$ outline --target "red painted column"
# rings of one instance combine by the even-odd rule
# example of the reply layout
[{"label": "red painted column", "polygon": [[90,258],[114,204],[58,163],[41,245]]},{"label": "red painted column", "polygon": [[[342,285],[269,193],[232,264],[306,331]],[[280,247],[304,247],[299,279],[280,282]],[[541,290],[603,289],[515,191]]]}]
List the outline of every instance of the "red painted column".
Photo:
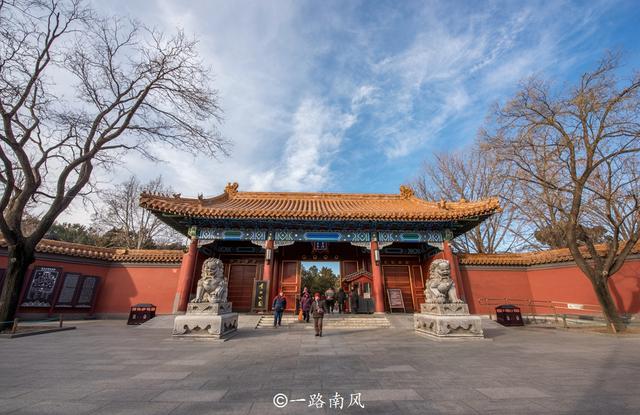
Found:
[{"label": "red painted column", "polygon": [[188,251],[183,257],[180,269],[180,273],[178,281],[176,296],[174,302],[174,312],[185,312],[186,310],[189,299],[198,251],[197,246],[197,239],[192,237]]},{"label": "red painted column", "polygon": [[[263,272],[262,279],[264,280],[271,281],[273,275],[274,249],[274,241],[271,239],[267,239],[265,246],[265,255]],[[268,251],[271,251],[271,259],[269,260],[267,259]]]},{"label": "red painted column", "polygon": [[466,301],[465,289],[463,284],[458,265],[458,261],[456,256],[454,255],[448,242],[446,239],[443,243],[443,258],[449,261],[450,266],[451,276],[455,283],[457,291],[458,297]]},{"label": "red painted column", "polygon": [[[275,254],[274,249],[274,242],[270,237],[265,244],[265,251],[264,266],[262,276],[263,281],[269,281],[269,292],[272,293],[274,288],[273,276],[274,262],[274,258]],[[269,308],[271,306],[270,302],[272,301],[270,297],[267,303]],[[268,259],[269,252],[270,250],[271,259]]]},{"label": "red painted column", "polygon": [[372,239],[370,253],[371,257],[372,283],[372,292],[375,304],[375,313],[384,313],[384,296],[382,275],[382,271],[381,267],[380,262],[376,262],[375,257],[375,252],[378,248],[378,242]]}]

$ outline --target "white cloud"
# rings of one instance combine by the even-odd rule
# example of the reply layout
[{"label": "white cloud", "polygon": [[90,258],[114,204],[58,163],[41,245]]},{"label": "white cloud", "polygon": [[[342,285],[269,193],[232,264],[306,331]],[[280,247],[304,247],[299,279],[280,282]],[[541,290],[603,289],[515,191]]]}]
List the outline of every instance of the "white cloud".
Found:
[{"label": "white cloud", "polygon": [[331,182],[331,164],[334,154],[339,150],[346,131],[355,123],[357,116],[352,113],[343,113],[338,108],[328,105],[316,98],[306,98],[301,102],[293,116],[292,122],[293,130],[282,151],[282,157],[275,163],[276,167],[258,175],[252,175],[251,188],[299,191],[314,191],[321,190]]},{"label": "white cloud", "polygon": [[379,93],[379,88],[370,84],[366,84],[359,87],[356,91],[351,100],[351,104],[352,108],[357,109],[361,107],[366,105],[370,105],[378,102],[377,94]]}]

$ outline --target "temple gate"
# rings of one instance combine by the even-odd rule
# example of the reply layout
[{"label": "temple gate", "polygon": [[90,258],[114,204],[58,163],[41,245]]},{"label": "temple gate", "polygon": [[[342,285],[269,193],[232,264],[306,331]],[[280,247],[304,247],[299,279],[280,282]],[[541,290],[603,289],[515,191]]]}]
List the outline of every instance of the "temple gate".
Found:
[{"label": "temple gate", "polygon": [[[206,258],[215,257],[223,261],[229,288],[228,298],[236,311],[251,311],[254,280],[269,281],[270,299],[281,289],[288,298],[288,309],[293,310],[296,296],[301,292],[300,265],[302,261],[339,261],[341,278],[364,278],[369,281],[375,312],[383,312],[388,309],[386,289],[400,289],[407,312],[414,312],[423,300],[424,282],[429,264],[436,255],[453,260],[448,241],[472,228],[500,209],[497,198],[472,203],[464,200],[456,202],[430,202],[417,198],[409,188],[401,185],[400,194],[358,194],[259,192],[239,192],[235,182],[227,186],[222,194],[211,198],[183,198],[179,193],[172,196],[142,193],[140,204],[176,230],[191,238],[190,254],[186,256],[182,266],[175,306],[175,311],[184,311],[189,298],[195,291],[198,271]],[[453,268],[452,275],[458,279],[457,267]],[[463,295],[463,284],[458,280]]]}]

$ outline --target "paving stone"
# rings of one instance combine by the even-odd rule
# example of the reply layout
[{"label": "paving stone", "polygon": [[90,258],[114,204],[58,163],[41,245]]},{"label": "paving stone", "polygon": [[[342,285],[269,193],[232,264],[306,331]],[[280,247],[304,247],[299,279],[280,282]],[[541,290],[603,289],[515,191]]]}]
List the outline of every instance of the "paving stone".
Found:
[{"label": "paving stone", "polygon": [[132,387],[124,389],[121,388],[117,389],[107,389],[87,395],[82,401],[108,401],[112,402],[127,401],[148,401],[157,396],[162,392],[162,390],[156,389],[144,389],[137,387]]},{"label": "paving stone", "polygon": [[461,402],[466,402],[470,400],[484,400],[488,399],[487,396],[477,391],[476,389],[463,387],[451,388],[428,388],[416,387],[415,391],[426,400],[436,402],[450,401]]},{"label": "paving stone", "polygon": [[275,395],[283,393],[290,399],[302,398],[303,397],[308,397],[308,391],[304,391],[304,393],[298,393],[294,394],[291,390],[284,387],[272,389],[248,388],[230,388],[221,400],[225,402],[241,402],[245,401],[249,398],[254,402],[272,402]]},{"label": "paving stone", "polygon": [[409,365],[391,365],[393,366],[388,366],[380,368],[374,368],[370,369],[370,371],[375,372],[415,372],[416,370],[415,368]]},{"label": "paving stone", "polygon": [[356,391],[361,393],[361,402],[380,401],[392,401],[423,400],[425,399],[418,394],[412,389],[373,389],[371,390],[366,390]]},{"label": "paving stone", "polygon": [[89,365],[83,366],[84,371],[85,370],[94,371],[115,371],[122,370],[126,368],[126,366],[122,365],[107,364],[99,365],[95,364],[97,365]]},{"label": "paving stone", "polygon": [[142,379],[159,380],[175,380],[184,379],[192,373],[190,372],[157,372],[152,371],[148,372],[144,372],[132,377],[132,379],[139,379],[144,380]]},{"label": "paving stone", "polygon": [[176,409],[171,412],[171,415],[245,415],[249,414],[252,406],[252,402],[237,402],[233,403],[219,402],[190,402],[180,404]]},{"label": "paving stone", "polygon": [[88,414],[93,413],[100,408],[103,404],[86,403],[82,402],[48,401],[42,401],[42,402],[20,409],[14,413],[21,414],[28,414],[65,415]]},{"label": "paving stone", "polygon": [[189,360],[190,359],[183,359],[179,360],[175,360],[169,361],[164,363],[164,365],[175,366],[202,366],[202,364],[203,360],[197,359],[198,360],[193,359]]},{"label": "paving stone", "polygon": [[592,394],[585,394],[587,395],[562,398],[555,398],[540,400],[540,405],[552,411],[566,411],[570,412],[589,411],[597,411],[616,414],[626,412],[624,411],[632,406],[627,405],[623,397],[619,397],[611,395],[605,396],[600,396]]},{"label": "paving stone", "polygon": [[35,336],[0,342],[0,355],[12,357],[0,363],[0,413],[19,410],[23,413],[155,413],[162,414],[237,413],[241,414],[338,413],[327,408],[307,408],[306,403],[290,404],[281,410],[273,405],[273,394],[282,392],[293,398],[308,398],[311,393],[322,393],[325,398],[338,391],[347,401],[350,393],[361,393],[366,410],[344,409],[339,413],[424,414],[436,413],[451,414],[483,413],[492,414],[640,414],[640,378],[640,361],[636,358],[640,339],[623,341],[607,336],[586,336],[574,333],[551,334],[541,330],[501,330],[501,335],[490,342],[444,344],[426,341],[408,329],[343,330],[317,340],[307,331],[242,330],[229,342],[219,343],[173,340],[168,329],[137,330],[117,321],[97,321],[80,324],[77,329],[50,337]]},{"label": "paving stone", "polygon": [[69,400],[79,400],[100,389],[99,387],[95,387],[91,385],[79,386],[70,386],[63,383],[59,384],[52,384],[45,388],[35,389],[32,390],[26,394],[21,395],[16,399],[26,399],[30,401],[35,399],[43,401],[48,400],[56,401]]},{"label": "paving stone", "polygon": [[125,359],[127,360],[122,360],[121,363],[126,366],[139,365],[158,365],[163,364],[166,362],[161,359]]},{"label": "paving stone", "polygon": [[23,388],[5,387],[0,389],[0,399],[12,398],[28,393],[33,390],[25,388]]},{"label": "paving stone", "polygon": [[125,402],[111,402],[103,406],[92,414],[99,415],[163,415],[174,414],[174,410],[180,405],[179,403],[155,402],[144,402],[129,401]]},{"label": "paving stone", "polygon": [[32,405],[33,403],[29,401],[23,399],[13,398],[11,399],[0,399],[0,414],[3,414],[15,411],[26,406]]},{"label": "paving stone", "polygon": [[152,399],[153,401],[174,402],[215,402],[220,400],[228,390],[168,390],[159,394],[159,395]]},{"label": "paving stone", "polygon": [[287,415],[291,414],[297,415],[305,413],[312,414],[320,414],[329,413],[321,409],[315,409],[307,408],[306,404],[302,403],[289,403],[286,407],[280,408],[276,407],[272,402],[266,403],[253,403],[249,412],[250,415]]},{"label": "paving stone", "polygon": [[543,392],[530,387],[499,387],[497,388],[475,388],[481,393],[492,399],[511,399],[509,400],[527,398],[544,398],[550,396]]},{"label": "paving stone", "polygon": [[436,400],[432,401],[425,401],[421,402],[417,401],[395,402],[399,409],[399,413],[406,414],[454,414],[458,415],[477,414],[478,412],[468,406],[463,402],[447,401],[439,401]]},{"label": "paving stone", "polygon": [[501,399],[497,400],[482,400],[465,402],[465,404],[482,414],[489,413],[528,414],[545,414],[552,408],[548,408],[540,404],[540,402],[528,399],[506,400]]}]

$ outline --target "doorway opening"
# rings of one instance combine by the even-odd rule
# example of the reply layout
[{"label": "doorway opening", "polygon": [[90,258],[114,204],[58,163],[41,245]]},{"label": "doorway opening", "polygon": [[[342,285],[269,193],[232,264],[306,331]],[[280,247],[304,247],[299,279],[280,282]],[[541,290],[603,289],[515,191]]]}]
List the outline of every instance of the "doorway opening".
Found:
[{"label": "doorway opening", "polygon": [[341,281],[340,268],[340,262],[336,261],[302,261],[300,270],[301,276],[300,294],[306,286],[312,295],[317,292],[320,292],[324,297],[324,294],[330,287],[336,292],[340,286]]}]

